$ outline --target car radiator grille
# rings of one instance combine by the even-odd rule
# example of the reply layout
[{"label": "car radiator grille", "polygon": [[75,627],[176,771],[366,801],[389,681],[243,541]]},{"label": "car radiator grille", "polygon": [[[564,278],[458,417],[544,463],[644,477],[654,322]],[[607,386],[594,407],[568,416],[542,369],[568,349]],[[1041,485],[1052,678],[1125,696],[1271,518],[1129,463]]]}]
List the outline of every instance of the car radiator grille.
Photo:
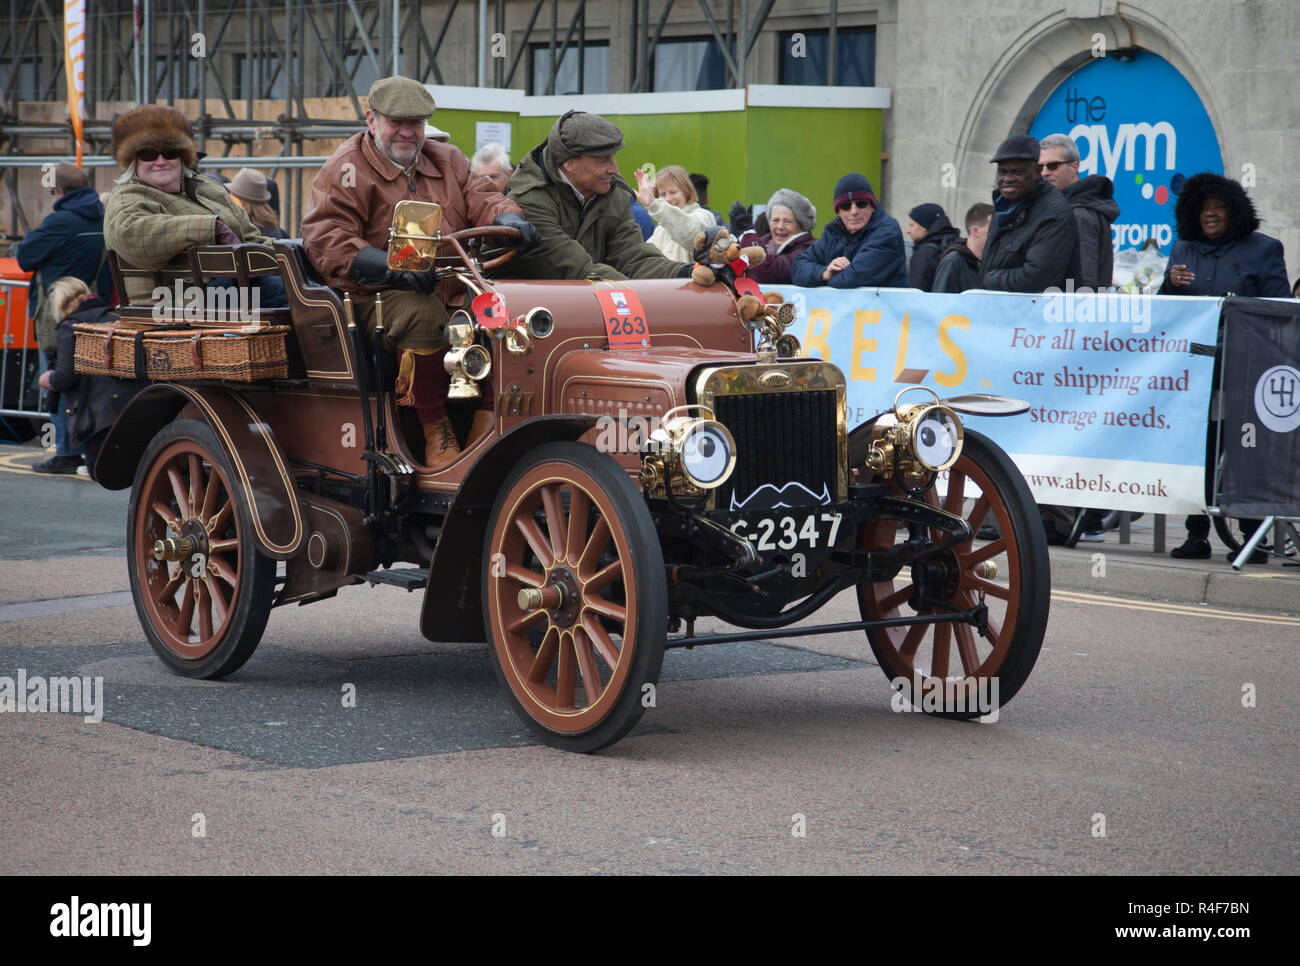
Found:
[{"label": "car radiator grille", "polygon": [[[732,476],[717,492],[717,508],[728,509],[747,502],[764,483],[782,490],[794,481],[801,484],[818,497],[811,498],[794,488],[786,491],[788,505],[809,505],[837,499],[838,446],[836,393],[832,390],[812,390],[799,392],[720,395],[713,399],[714,416],[733,434],[737,445],[737,464]],[[763,495],[748,504],[766,506],[772,505]]]}]

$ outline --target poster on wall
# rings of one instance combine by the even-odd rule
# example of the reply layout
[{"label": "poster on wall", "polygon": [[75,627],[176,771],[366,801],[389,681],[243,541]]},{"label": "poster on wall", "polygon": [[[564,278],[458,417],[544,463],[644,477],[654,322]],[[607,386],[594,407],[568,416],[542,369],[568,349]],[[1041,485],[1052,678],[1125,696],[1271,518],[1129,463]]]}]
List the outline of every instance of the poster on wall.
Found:
[{"label": "poster on wall", "polygon": [[1115,283],[1122,286],[1139,276],[1163,273],[1164,259],[1176,239],[1174,211],[1179,191],[1187,178],[1201,172],[1224,173],[1218,139],[1209,116],[1193,87],[1174,66],[1153,52],[1133,51],[1098,57],[1073,72],[1050,95],[1033,120],[1028,133],[1039,139],[1054,133],[1065,133],[1077,142],[1080,155],[1079,178],[1098,174],[1111,179],[1120,213],[1111,229],[1116,254]]}]

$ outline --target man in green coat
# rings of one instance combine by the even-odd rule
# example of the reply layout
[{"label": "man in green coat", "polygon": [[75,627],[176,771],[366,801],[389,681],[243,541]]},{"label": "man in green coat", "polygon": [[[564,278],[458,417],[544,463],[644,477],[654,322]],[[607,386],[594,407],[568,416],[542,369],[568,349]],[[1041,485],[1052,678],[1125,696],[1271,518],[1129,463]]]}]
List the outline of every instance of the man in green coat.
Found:
[{"label": "man in green coat", "polygon": [[691,265],[666,258],[657,248],[644,241],[631,209],[634,192],[619,174],[614,155],[625,145],[619,127],[598,115],[571,110],[557,120],[545,142],[530,151],[509,181],[508,197],[519,205],[525,218],[539,230],[542,243],[526,253],[521,253],[505,270],[510,275],[526,278],[561,279],[601,278],[606,279],[688,277]]}]

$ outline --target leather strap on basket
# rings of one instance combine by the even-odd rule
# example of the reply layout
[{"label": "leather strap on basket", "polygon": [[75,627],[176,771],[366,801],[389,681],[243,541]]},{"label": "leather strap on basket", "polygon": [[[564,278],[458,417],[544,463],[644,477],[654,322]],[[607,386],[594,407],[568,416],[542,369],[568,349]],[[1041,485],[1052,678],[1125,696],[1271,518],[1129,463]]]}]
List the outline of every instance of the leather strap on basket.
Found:
[{"label": "leather strap on basket", "polygon": [[[143,339],[161,332],[185,331],[195,328],[189,324],[180,324],[169,326],[156,326],[138,330],[133,333],[133,359],[134,377],[139,380],[146,380],[147,358]],[[195,334],[195,353],[197,358],[198,352],[197,341],[200,335]]]}]

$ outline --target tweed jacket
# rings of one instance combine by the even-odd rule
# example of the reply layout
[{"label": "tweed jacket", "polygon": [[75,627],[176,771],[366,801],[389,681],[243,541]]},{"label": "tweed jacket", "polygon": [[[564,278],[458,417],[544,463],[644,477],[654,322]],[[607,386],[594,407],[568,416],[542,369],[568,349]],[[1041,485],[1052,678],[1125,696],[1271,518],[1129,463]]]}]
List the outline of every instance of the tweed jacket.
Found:
[{"label": "tweed jacket", "polygon": [[349,268],[361,249],[367,247],[386,249],[394,209],[398,201],[411,200],[438,203],[442,208],[442,235],[489,224],[506,212],[519,213],[519,206],[508,200],[483,177],[471,175],[467,158],[458,147],[426,139],[412,169],[404,171],[378,151],[368,131],[361,131],[342,144],[319,171],[313,183],[308,211],[301,224],[304,247],[311,264],[328,284],[342,290],[354,292],[366,291],[349,278]]},{"label": "tweed jacket", "polygon": [[[270,244],[221,184],[187,170],[179,193],[169,193],[135,179],[119,185],[110,193],[105,212],[104,235],[108,248],[129,264],[141,268],[158,269],[196,244],[214,244],[216,240],[216,223],[219,218],[245,243]],[[132,278],[128,282],[125,302],[131,304],[151,304],[152,286],[147,279]]]}]

